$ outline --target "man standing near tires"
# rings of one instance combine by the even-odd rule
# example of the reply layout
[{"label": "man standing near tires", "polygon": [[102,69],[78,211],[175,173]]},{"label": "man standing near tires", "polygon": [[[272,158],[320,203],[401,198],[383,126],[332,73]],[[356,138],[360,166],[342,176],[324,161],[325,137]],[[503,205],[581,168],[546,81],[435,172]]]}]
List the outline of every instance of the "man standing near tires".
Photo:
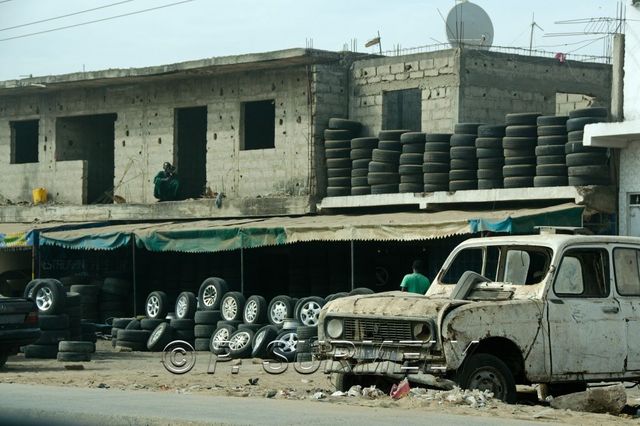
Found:
[{"label": "man standing near tires", "polygon": [[418,259],[413,261],[412,267],[413,273],[405,275],[400,285],[401,291],[413,293],[420,294],[424,295],[430,286],[430,282],[428,278],[423,274],[424,270],[424,262]]}]

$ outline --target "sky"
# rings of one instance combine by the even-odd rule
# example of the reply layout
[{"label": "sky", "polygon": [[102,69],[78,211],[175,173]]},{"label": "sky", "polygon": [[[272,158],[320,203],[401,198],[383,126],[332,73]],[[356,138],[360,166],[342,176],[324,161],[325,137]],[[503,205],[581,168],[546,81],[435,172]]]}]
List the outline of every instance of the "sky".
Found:
[{"label": "sky", "polygon": [[[0,81],[27,77],[116,68],[128,68],[165,64],[212,57],[304,47],[337,51],[355,42],[358,52],[377,52],[378,46],[364,48],[365,42],[380,33],[383,50],[391,50],[398,46],[407,48],[447,42],[444,19],[456,0],[191,0],[168,7],[80,26],[24,37],[20,36],[112,17],[176,3],[181,0],[0,0]],[[535,29],[533,47],[548,51],[602,56],[604,50],[602,36],[588,35],[569,37],[549,37],[544,34],[564,32],[583,32],[586,24],[556,24],[557,21],[581,18],[615,17],[618,0],[473,0],[491,16],[494,28],[494,46],[528,47],[532,17],[543,30]],[[100,9],[59,19],[53,18],[95,8]],[[38,24],[26,25],[41,20],[49,20]]]}]

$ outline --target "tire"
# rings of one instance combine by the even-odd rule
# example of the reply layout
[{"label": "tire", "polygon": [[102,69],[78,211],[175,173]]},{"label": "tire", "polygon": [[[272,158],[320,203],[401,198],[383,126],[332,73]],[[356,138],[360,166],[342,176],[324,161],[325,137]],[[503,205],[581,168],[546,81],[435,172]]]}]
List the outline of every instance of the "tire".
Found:
[{"label": "tire", "polygon": [[509,159],[515,157],[533,157],[535,163],[535,147],[530,148],[532,149],[504,149],[503,151],[505,159]]},{"label": "tire", "polygon": [[568,186],[582,186],[603,185],[609,185],[611,181],[607,178],[597,178],[585,176],[568,176]]},{"label": "tire", "polygon": [[342,148],[340,149],[325,149],[325,157],[328,159],[341,159],[350,158],[351,148]]},{"label": "tire", "polygon": [[536,146],[535,151],[536,156],[565,155],[565,145],[547,145],[545,146]]},{"label": "tire", "polygon": [[292,301],[290,297],[285,295],[281,295],[275,297],[270,301],[267,312],[267,318],[270,324],[278,326],[282,326],[285,319],[290,317],[293,313],[293,307]]},{"label": "tire", "polygon": [[199,289],[198,296],[198,304],[201,310],[219,310],[220,302],[223,295],[228,292],[228,285],[223,279],[215,277],[211,277],[204,280]]},{"label": "tire", "polygon": [[487,158],[503,158],[504,154],[503,153],[503,149],[501,148],[476,148],[476,152],[477,156],[478,159]]},{"label": "tire", "polygon": [[503,188],[516,188],[533,187],[533,177],[505,177],[503,181]]},{"label": "tire", "polygon": [[210,336],[209,338],[198,338],[196,337],[194,341],[194,350],[197,351],[209,351],[210,340]]},{"label": "tire", "polygon": [[371,161],[368,166],[368,173],[380,173],[397,172],[399,166],[393,163],[377,162]]},{"label": "tire", "polygon": [[232,359],[250,358],[252,349],[252,344],[254,336],[254,331],[245,329],[243,330],[238,330],[232,334],[229,338],[229,353]]},{"label": "tire", "polygon": [[159,324],[150,334],[147,340],[146,345],[148,350],[155,352],[163,350],[174,338],[174,330],[167,322]]},{"label": "tire", "polygon": [[450,164],[451,163],[448,162],[444,163],[423,163],[422,168],[423,173],[448,173],[450,170]]},{"label": "tire", "polygon": [[475,146],[463,147],[462,146],[456,147],[452,147],[450,151],[450,155],[451,159],[464,159],[462,160],[476,159],[476,150]]},{"label": "tire", "polygon": [[349,176],[345,177],[340,177],[328,178],[328,187],[343,187],[350,186],[351,182],[351,178],[352,177]]},{"label": "tire", "polygon": [[368,186],[361,186],[357,187],[352,187],[351,190],[351,195],[357,196],[360,195],[367,195],[371,193],[371,188]]},{"label": "tire", "polygon": [[218,321],[222,320],[222,317],[220,311],[196,311],[194,318],[195,324],[208,325],[215,325]]},{"label": "tire", "polygon": [[84,285],[78,284],[70,286],[69,291],[80,294],[83,297],[87,296],[95,298],[99,295],[100,291],[99,287],[95,285],[83,284]]},{"label": "tire", "polygon": [[327,169],[327,178],[343,177],[347,177],[351,176],[352,170],[351,168],[344,168],[340,169]]},{"label": "tire", "polygon": [[372,185],[371,188],[371,194],[385,194],[398,193],[399,189],[399,185],[397,184],[380,184],[378,185]]},{"label": "tire", "polygon": [[130,321],[125,328],[127,330],[141,330],[141,324],[140,320],[136,319],[134,319]]},{"label": "tire", "polygon": [[266,325],[264,324],[248,324],[242,323],[237,325],[237,330],[250,330],[254,333]]},{"label": "tire", "polygon": [[351,132],[356,134],[360,132],[362,126],[360,122],[355,121],[341,118],[330,118],[328,124],[329,129],[338,129],[347,130]]},{"label": "tire", "polygon": [[418,144],[414,143],[410,143],[412,144],[404,144],[402,147],[402,154],[416,154],[418,153],[422,155],[425,151],[425,144],[423,143]]},{"label": "tire", "polygon": [[449,190],[451,191],[466,190],[470,190],[477,189],[477,180],[475,179],[473,180],[468,180],[450,181],[449,184]]},{"label": "tire", "polygon": [[538,133],[537,132],[537,125],[515,125],[506,127],[505,137],[537,137]]},{"label": "tire", "polygon": [[579,131],[572,131],[567,134],[567,138],[569,142],[583,142],[584,134],[585,133],[581,130],[577,130]]},{"label": "tire", "polygon": [[450,170],[477,170],[477,159],[473,158],[474,159],[452,159],[450,163]]},{"label": "tire", "polygon": [[[420,172],[419,173],[409,174],[401,174],[400,177],[400,184],[417,184],[415,183],[422,185],[424,184],[423,179],[423,172],[420,170]],[[420,165],[420,169],[422,168]]]},{"label": "tire", "polygon": [[268,350],[269,344],[277,338],[279,331],[277,327],[272,325],[266,325],[255,332],[254,339],[252,343],[252,349],[251,356],[255,358],[264,358],[268,356]]},{"label": "tire", "polygon": [[104,282],[101,288],[101,292],[121,296],[127,296],[131,293],[132,284],[130,281],[117,278],[105,278]]},{"label": "tire", "polygon": [[562,126],[566,126],[566,122],[569,117],[567,116],[559,116],[552,115],[548,116],[541,116],[537,117],[537,125],[542,127],[545,126],[555,126],[557,125]]},{"label": "tire", "polygon": [[144,330],[148,330],[150,331],[155,330],[156,327],[162,323],[167,322],[163,319],[152,319],[147,318],[140,320],[140,328]]},{"label": "tire", "polygon": [[330,197],[348,196],[351,192],[350,186],[345,186],[343,187],[327,187],[327,196]]},{"label": "tire", "polygon": [[246,324],[262,324],[266,323],[267,319],[267,311],[268,305],[264,297],[257,295],[253,295],[248,298],[244,306],[243,313],[243,319]]},{"label": "tire", "polygon": [[503,156],[492,158],[486,158],[478,159],[477,165],[478,169],[495,169],[500,168],[500,169],[504,166],[505,160]]},{"label": "tire", "polygon": [[352,160],[348,158],[329,158],[331,159],[326,159],[326,164],[327,168],[331,169],[340,168],[351,168],[352,166]]},{"label": "tire", "polygon": [[512,373],[504,362],[495,356],[490,354],[479,353],[470,356],[464,363],[455,380],[461,388],[466,389],[490,390],[493,394],[495,398],[499,399],[507,403],[512,404],[516,402],[516,389],[515,380]]},{"label": "tire", "polygon": [[567,129],[565,125],[556,125],[554,126],[542,126],[538,127],[537,132],[538,137],[545,136],[551,136],[566,137],[567,133]]},{"label": "tire", "polygon": [[355,178],[351,178],[350,180],[350,184],[352,189],[355,187],[368,187],[368,178],[366,177],[357,177]]},{"label": "tire", "polygon": [[80,294],[75,292],[67,292],[66,295],[66,304],[67,312],[69,309],[76,308],[80,308],[82,299]]},{"label": "tire", "polygon": [[195,339],[195,335],[193,330],[174,330],[174,336],[176,340],[182,340],[192,344],[193,343]]},{"label": "tire", "polygon": [[578,131],[583,130],[585,125],[590,124],[606,121],[601,118],[597,117],[579,117],[577,118],[570,118],[566,124],[568,132]]},{"label": "tire", "polygon": [[317,326],[300,326],[296,328],[296,333],[299,340],[305,339],[309,339],[314,338],[318,336],[318,330]]},{"label": "tire", "polygon": [[426,184],[446,184],[448,188],[449,177],[449,173],[426,173],[423,177],[425,185]]},{"label": "tire", "polygon": [[87,354],[94,353],[96,348],[94,343],[90,342],[80,341],[61,341],[58,345],[58,352],[61,353],[67,352],[78,353],[83,353]]},{"label": "tire", "polygon": [[146,343],[150,336],[151,332],[147,330],[133,330],[121,329],[118,333],[118,341],[122,340],[132,342],[142,343]]},{"label": "tire", "polygon": [[146,342],[137,342],[125,340],[118,339],[116,342],[116,348],[118,347],[122,347],[131,349],[133,351],[147,351],[147,347]]},{"label": "tire", "polygon": [[228,292],[222,297],[220,307],[221,314],[223,319],[228,321],[241,320],[245,303],[245,297],[239,292],[232,291]]},{"label": "tire", "polygon": [[117,328],[124,328],[135,318],[114,318],[113,322],[112,323],[112,327]]},{"label": "tire", "polygon": [[400,135],[400,142],[403,144],[420,144],[424,145],[426,141],[425,137],[425,133],[421,132],[407,132]]},{"label": "tire", "polygon": [[176,331],[193,331],[193,330],[195,326],[195,321],[191,319],[182,319],[174,318],[176,319],[171,319],[169,323],[172,328]]},{"label": "tire", "polygon": [[427,133],[425,136],[425,140],[428,145],[431,142],[443,142],[449,143],[450,139],[452,135],[451,133]]},{"label": "tire", "polygon": [[504,125],[483,125],[478,127],[477,131],[478,137],[483,138],[501,138],[505,136],[505,132],[506,128]]},{"label": "tire", "polygon": [[564,155],[554,155],[552,156],[537,156],[537,165],[559,164],[563,164],[564,165],[566,161],[566,156]]},{"label": "tire", "polygon": [[377,149],[393,151],[401,152],[402,150],[402,146],[401,142],[397,141],[386,141],[382,140],[384,141],[379,141],[377,148]]},{"label": "tire", "polygon": [[568,184],[568,178],[565,176],[535,176],[534,179],[534,187],[546,187],[567,186]]},{"label": "tire", "polygon": [[39,338],[33,344],[40,345],[57,345],[61,341],[69,339],[70,335],[68,328],[61,330],[52,330],[42,331]]},{"label": "tire", "polygon": [[491,149],[496,149],[503,150],[502,143],[502,138],[483,137],[485,138],[476,138],[475,143],[476,148]]},{"label": "tire", "polygon": [[157,319],[161,319],[165,317],[168,311],[168,301],[166,293],[159,291],[152,291],[148,296],[145,303],[145,313],[148,318]]},{"label": "tire", "polygon": [[325,303],[324,298],[312,296],[302,299],[301,300],[294,313],[296,319],[306,326],[317,326],[320,312]]},{"label": "tire", "polygon": [[195,338],[205,338],[208,340],[218,327],[216,325],[212,325],[198,324],[196,325],[195,325],[193,330]]},{"label": "tire", "polygon": [[504,166],[523,165],[536,165],[538,159],[533,155],[529,156],[521,156],[509,157],[505,157],[504,162]]},{"label": "tire", "polygon": [[402,152],[396,151],[378,149],[374,149],[372,152],[372,161],[392,163],[398,164],[401,153]]},{"label": "tire", "polygon": [[574,153],[566,155],[566,165],[570,167],[581,166],[598,165],[602,165],[606,163],[606,157],[601,154],[597,153]]},{"label": "tire", "polygon": [[538,146],[555,145],[565,145],[568,139],[566,135],[562,136],[538,136],[537,142]]},{"label": "tire", "polygon": [[58,349],[58,345],[39,345],[31,344],[33,345],[28,345],[23,348],[25,358],[50,359],[54,359],[57,357]]},{"label": "tire", "polygon": [[552,164],[550,165],[540,165],[536,166],[536,176],[567,176],[567,166],[564,164]]},{"label": "tire", "polygon": [[465,146],[466,147],[475,147],[476,135],[474,134],[453,134],[450,140],[450,146],[453,147]]},{"label": "tire", "polygon": [[369,185],[389,184],[394,183],[399,183],[400,177],[397,171],[395,172],[369,172],[368,175],[367,181]]},{"label": "tire", "polygon": [[430,143],[426,143],[424,147],[424,152],[441,152],[448,153],[450,150],[451,145],[447,142],[432,142]]},{"label": "tire", "polygon": [[483,125],[485,124],[483,123],[458,123],[454,125],[454,136],[457,134],[468,134],[477,135],[478,131],[478,128]]},{"label": "tire", "polygon": [[533,136],[534,137],[507,137],[503,138],[503,147],[505,150],[528,150],[533,151],[537,145],[537,137]]},{"label": "tire", "polygon": [[342,129],[324,129],[324,137],[325,141],[348,140],[350,140],[353,135],[353,131]]},{"label": "tire", "polygon": [[359,178],[363,177],[366,178],[368,174],[368,164],[366,168],[352,169],[350,174],[351,178]]},{"label": "tire", "polygon": [[325,141],[324,145],[325,149],[340,149],[351,148],[351,141],[348,139],[344,140],[325,140]]},{"label": "tire", "polygon": [[510,166],[503,166],[503,175],[505,178],[516,177],[529,177],[529,176],[533,177],[536,173],[536,166],[532,165],[514,165]]},{"label": "tire", "polygon": [[477,179],[477,170],[451,170],[449,173],[449,181],[453,181],[474,180]]},{"label": "tire", "polygon": [[38,320],[38,324],[41,330],[56,330],[67,329],[69,326],[69,316],[66,314],[61,314],[57,315],[39,315]]},{"label": "tire", "polygon": [[372,155],[372,149],[350,149],[350,153],[349,156],[352,160],[367,159],[371,159]]},{"label": "tire", "polygon": [[277,359],[282,360],[286,359],[288,362],[292,362],[295,360],[297,345],[298,338],[295,330],[285,330],[278,334],[275,340],[278,341],[282,341],[281,343],[277,343],[273,345],[273,353]]},{"label": "tire", "polygon": [[573,119],[574,118],[591,117],[608,118],[608,109],[601,107],[590,107],[586,108],[578,109],[574,110],[569,113],[569,117]]},{"label": "tire", "polygon": [[449,162],[451,158],[449,150],[448,152],[425,152],[424,156],[423,157],[423,161],[427,163],[445,163]]},{"label": "tire", "polygon": [[505,123],[507,126],[522,125],[537,125],[537,118],[542,114],[535,112],[529,113],[514,113],[506,114],[505,119]]},{"label": "tire", "polygon": [[356,138],[351,139],[350,144],[351,149],[366,149],[371,150],[377,147],[379,141],[378,138],[372,137],[362,137]]},{"label": "tire", "polygon": [[423,161],[424,154],[422,153],[404,153],[400,155],[399,164],[402,165],[422,165]]},{"label": "tire", "polygon": [[601,148],[585,146],[580,142],[568,142],[565,146],[565,155],[582,153],[593,154],[599,155],[606,158],[607,152],[606,148]]},{"label": "tire", "polygon": [[610,175],[610,171],[608,166],[604,165],[592,165],[588,166],[580,166],[570,167],[568,170],[568,177],[590,177],[598,179],[608,179]]},{"label": "tire", "polygon": [[424,187],[424,192],[448,192],[449,190],[448,183],[444,184],[425,184]]},{"label": "tire", "polygon": [[371,289],[366,287],[357,287],[353,289],[346,295],[364,295],[373,294],[376,292]]},{"label": "tire", "polygon": [[378,135],[379,140],[385,140],[400,141],[400,139],[403,133],[411,132],[409,130],[405,129],[400,129],[398,130],[381,130]]},{"label": "tire", "polygon": [[181,319],[193,319],[197,308],[197,298],[195,294],[191,292],[181,292],[176,300],[175,308],[176,318]]},{"label": "tire", "polygon": [[59,281],[52,279],[47,279],[45,280],[41,280],[32,287],[32,295],[40,313],[46,315],[54,315],[63,313],[66,307],[66,291]]},{"label": "tire", "polygon": [[496,169],[479,169],[477,172],[477,179],[488,180],[493,180],[497,179],[502,180],[504,176],[503,177],[502,169]]},{"label": "tire", "polygon": [[229,352],[229,348],[226,346],[226,342],[228,342],[230,336],[237,331],[235,327],[230,325],[220,325],[215,331],[212,335],[210,340],[210,344],[209,348],[211,352],[217,355],[225,354]]},{"label": "tire", "polygon": [[502,188],[503,186],[503,179],[478,179],[478,189],[493,189]]}]

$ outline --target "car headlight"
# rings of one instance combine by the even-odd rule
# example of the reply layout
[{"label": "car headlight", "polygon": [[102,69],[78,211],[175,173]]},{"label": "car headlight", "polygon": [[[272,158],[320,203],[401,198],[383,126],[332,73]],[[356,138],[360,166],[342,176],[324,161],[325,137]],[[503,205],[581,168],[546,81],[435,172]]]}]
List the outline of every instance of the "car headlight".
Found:
[{"label": "car headlight", "polygon": [[342,320],[333,318],[329,320],[326,327],[327,335],[331,338],[336,339],[341,337],[343,332],[343,324]]},{"label": "car headlight", "polygon": [[415,339],[423,341],[431,341],[433,337],[432,334],[432,330],[429,324],[419,323],[418,324],[414,324],[413,329],[413,334]]}]

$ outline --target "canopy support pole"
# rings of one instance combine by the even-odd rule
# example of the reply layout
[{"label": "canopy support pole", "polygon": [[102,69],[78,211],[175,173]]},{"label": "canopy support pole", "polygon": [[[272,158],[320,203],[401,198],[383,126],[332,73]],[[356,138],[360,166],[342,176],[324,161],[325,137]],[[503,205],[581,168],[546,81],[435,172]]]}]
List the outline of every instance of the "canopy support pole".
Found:
[{"label": "canopy support pole", "polygon": [[137,290],[136,267],[136,253],[135,236],[132,234],[130,234],[131,238],[132,256],[132,270],[133,292],[133,312],[134,318],[137,314],[136,304],[137,300]]},{"label": "canopy support pole", "polygon": [[245,294],[244,293],[244,250],[242,246],[240,248],[240,275],[241,293]]},{"label": "canopy support pole", "polygon": [[351,274],[351,289],[352,291],[355,287],[355,281],[354,260],[354,242],[352,239],[350,242],[350,254]]}]

